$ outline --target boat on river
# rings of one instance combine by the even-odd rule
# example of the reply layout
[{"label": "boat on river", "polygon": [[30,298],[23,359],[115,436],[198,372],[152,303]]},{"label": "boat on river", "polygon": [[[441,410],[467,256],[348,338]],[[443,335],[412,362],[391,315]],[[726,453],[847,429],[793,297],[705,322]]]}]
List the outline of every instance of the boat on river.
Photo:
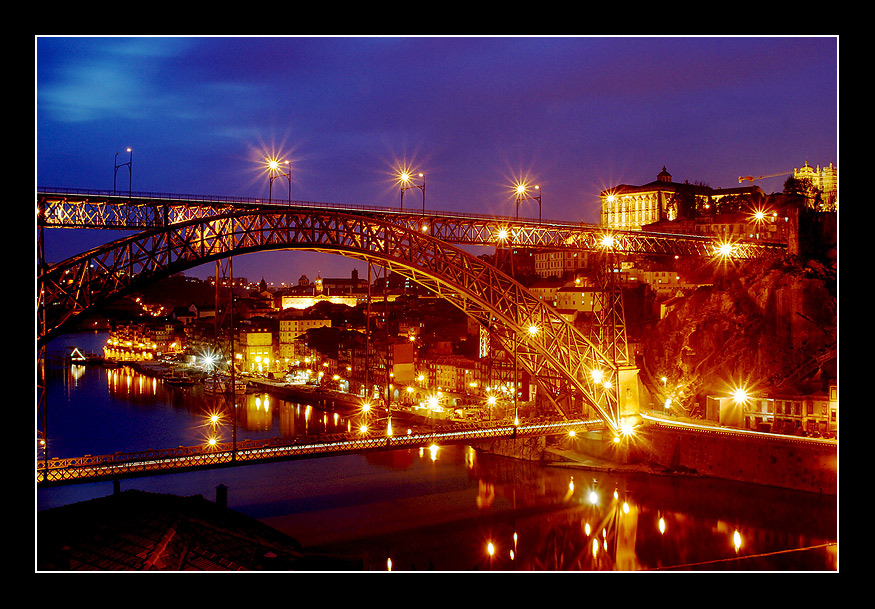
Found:
[{"label": "boat on river", "polygon": [[162,375],[162,380],[167,384],[173,386],[185,387],[192,386],[198,381],[184,372],[179,372],[172,370]]},{"label": "boat on river", "polygon": [[[229,386],[231,381],[230,377],[216,376],[212,376],[204,379],[204,388],[206,393],[211,394],[224,394]],[[237,395],[242,395],[246,393],[246,384],[244,381],[235,379],[234,384],[234,393]]]},{"label": "boat on river", "polygon": [[70,349],[70,353],[65,357],[66,362],[73,364],[81,365],[102,364],[104,361],[104,356],[90,352],[84,352],[76,347],[67,347]]}]

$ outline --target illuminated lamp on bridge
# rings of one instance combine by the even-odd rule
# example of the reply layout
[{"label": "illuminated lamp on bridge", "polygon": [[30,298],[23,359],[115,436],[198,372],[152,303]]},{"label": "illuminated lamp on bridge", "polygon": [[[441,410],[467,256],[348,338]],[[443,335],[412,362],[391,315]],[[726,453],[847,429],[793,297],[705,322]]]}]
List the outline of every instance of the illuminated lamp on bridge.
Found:
[{"label": "illuminated lamp on bridge", "polygon": [[599,243],[603,248],[607,249],[611,249],[617,245],[617,241],[613,236],[608,234],[603,236],[600,240]]},{"label": "illuminated lamp on bridge", "polygon": [[632,423],[626,422],[621,422],[619,429],[619,434],[615,436],[613,440],[616,443],[620,443],[624,439],[632,438],[636,435],[636,431],[635,427]]},{"label": "illuminated lamp on bridge", "polygon": [[541,212],[542,202],[540,186],[536,185],[533,188],[539,193],[536,195],[530,195],[528,192],[528,185],[524,182],[518,182],[515,186],[514,190],[516,197],[516,218],[519,218],[519,207],[521,203],[526,200],[532,200],[537,202],[539,207],[539,214],[538,221],[541,222]]},{"label": "illuminated lamp on bridge", "polygon": [[730,241],[722,241],[715,244],[713,252],[715,257],[724,260],[731,258],[736,254],[736,248]]},{"label": "illuminated lamp on bridge", "polygon": [[290,161],[286,160],[282,162],[288,169],[287,173],[280,170],[281,162],[276,158],[265,158],[269,180],[269,202],[272,202],[272,186],[274,179],[275,179],[281,176],[287,178],[289,183],[288,194],[288,203],[291,204],[291,176]]},{"label": "illuminated lamp on bridge", "polygon": [[[412,188],[419,188],[422,192],[422,211],[425,212],[425,184],[424,175],[421,171],[414,177],[409,169],[400,169],[396,180],[400,185],[401,197],[400,208],[403,212],[403,202],[404,192]],[[422,184],[416,184],[412,181],[417,177],[422,180]],[[428,230],[424,226],[423,231]]]}]

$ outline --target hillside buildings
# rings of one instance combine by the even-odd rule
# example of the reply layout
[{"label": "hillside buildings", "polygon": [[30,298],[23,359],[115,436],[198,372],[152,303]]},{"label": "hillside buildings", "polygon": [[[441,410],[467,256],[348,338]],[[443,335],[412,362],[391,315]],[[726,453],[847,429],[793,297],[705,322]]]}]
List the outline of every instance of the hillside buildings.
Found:
[{"label": "hillside buildings", "polygon": [[[371,285],[354,270],[348,278],[300,277],[295,285],[270,290],[264,280],[249,291],[234,285],[234,360],[239,372],[285,378],[296,366],[315,371],[312,377],[358,395],[376,396],[390,384],[392,402],[419,403],[437,391],[449,406],[482,406],[487,390],[514,396],[514,383],[519,401],[528,402],[537,392],[523,371],[514,370],[512,358],[496,352],[486,328],[451,320],[446,310],[434,305],[437,299],[418,290],[399,275],[375,279]],[[664,167],[653,182],[639,186],[619,185],[602,193],[602,226],[608,229],[641,230],[786,242],[799,238],[798,218],[789,211],[800,200],[766,194],[757,186],[722,189],[676,182]],[[514,276],[537,297],[555,308],[563,318],[585,332],[600,312],[603,288],[596,272],[602,260],[597,252],[504,248],[495,252],[495,264],[513,261]],[[618,259],[612,271],[612,283],[624,293],[630,360],[634,364],[636,341],[642,341],[648,327],[670,312],[678,298],[698,288],[703,280],[673,260],[644,256]],[[115,325],[107,356],[151,359],[172,354],[196,358],[216,344],[217,312],[213,303],[199,303],[177,310],[172,323],[148,325],[142,322]],[[834,167],[813,168],[807,164],[794,175],[819,189],[818,201],[837,202]],[[346,307],[356,313],[340,319],[331,315]],[[758,218],[750,211],[758,208],[767,212]],[[380,306],[365,307],[369,297]],[[136,349],[140,355],[123,355]],[[322,348],[333,340],[332,349]]]}]

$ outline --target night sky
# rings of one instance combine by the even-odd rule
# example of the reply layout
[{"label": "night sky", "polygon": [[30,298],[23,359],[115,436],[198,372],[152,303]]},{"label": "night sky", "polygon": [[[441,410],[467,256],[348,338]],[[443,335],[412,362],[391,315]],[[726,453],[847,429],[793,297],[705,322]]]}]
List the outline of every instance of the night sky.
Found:
[{"label": "night sky", "polygon": [[[394,182],[395,168],[403,165],[425,174],[427,208],[512,216],[516,212],[511,187],[518,178],[542,186],[543,218],[598,223],[599,191],[619,183],[642,184],[655,180],[664,165],[677,182],[690,181],[716,187],[738,187],[738,176],[790,173],[808,161],[812,166],[838,164],[838,37],[457,37],[36,37],[36,186],[112,190],[115,161],[128,162],[126,147],[133,148],[132,171],[119,170],[117,189],[140,192],[267,197],[269,183],[262,166],[267,155],[292,161],[292,200],[397,207],[401,194]],[[366,273],[363,263],[337,256],[282,252],[234,258],[234,275],[275,283],[296,281],[299,276],[348,277],[354,267]],[[46,238],[46,258],[54,263],[120,234],[54,230]],[[404,207],[422,208],[422,193],[416,189],[405,192]],[[781,191],[784,177],[755,182],[768,193]],[[273,183],[273,197],[288,199],[288,181],[281,177]],[[199,278],[214,274],[214,263],[186,272]],[[520,215],[537,218],[537,203],[522,205]]]}]

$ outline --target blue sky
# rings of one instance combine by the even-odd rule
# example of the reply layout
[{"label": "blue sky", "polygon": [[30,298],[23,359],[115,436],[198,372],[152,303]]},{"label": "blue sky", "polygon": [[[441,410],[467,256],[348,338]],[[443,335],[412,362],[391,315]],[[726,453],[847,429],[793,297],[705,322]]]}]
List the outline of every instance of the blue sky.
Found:
[{"label": "blue sky", "polygon": [[[399,204],[400,194],[393,182],[394,168],[403,163],[425,175],[427,208],[513,216],[512,182],[523,177],[542,186],[543,218],[598,222],[598,192],[619,183],[642,184],[653,180],[664,165],[675,179],[723,187],[738,186],[738,176],[790,172],[808,161],[812,166],[838,163],[838,38],[831,37],[206,37],[36,37],[36,185],[111,190],[116,152],[133,147],[131,179],[133,191],[266,197],[269,187],[261,165],[268,154],[292,161],[292,199],[383,206]],[[235,258],[235,275],[274,282],[295,281],[300,275],[345,276],[363,264],[337,256],[281,252]],[[111,236],[52,231],[46,243],[47,257],[56,262]],[[782,177],[758,183],[767,193],[781,190]],[[274,196],[288,197],[288,181],[274,181]],[[421,205],[421,192],[407,191],[405,203]],[[127,190],[129,173],[119,171],[118,188]],[[207,277],[215,268],[211,265],[188,274]],[[536,204],[520,212],[537,218]]]}]

